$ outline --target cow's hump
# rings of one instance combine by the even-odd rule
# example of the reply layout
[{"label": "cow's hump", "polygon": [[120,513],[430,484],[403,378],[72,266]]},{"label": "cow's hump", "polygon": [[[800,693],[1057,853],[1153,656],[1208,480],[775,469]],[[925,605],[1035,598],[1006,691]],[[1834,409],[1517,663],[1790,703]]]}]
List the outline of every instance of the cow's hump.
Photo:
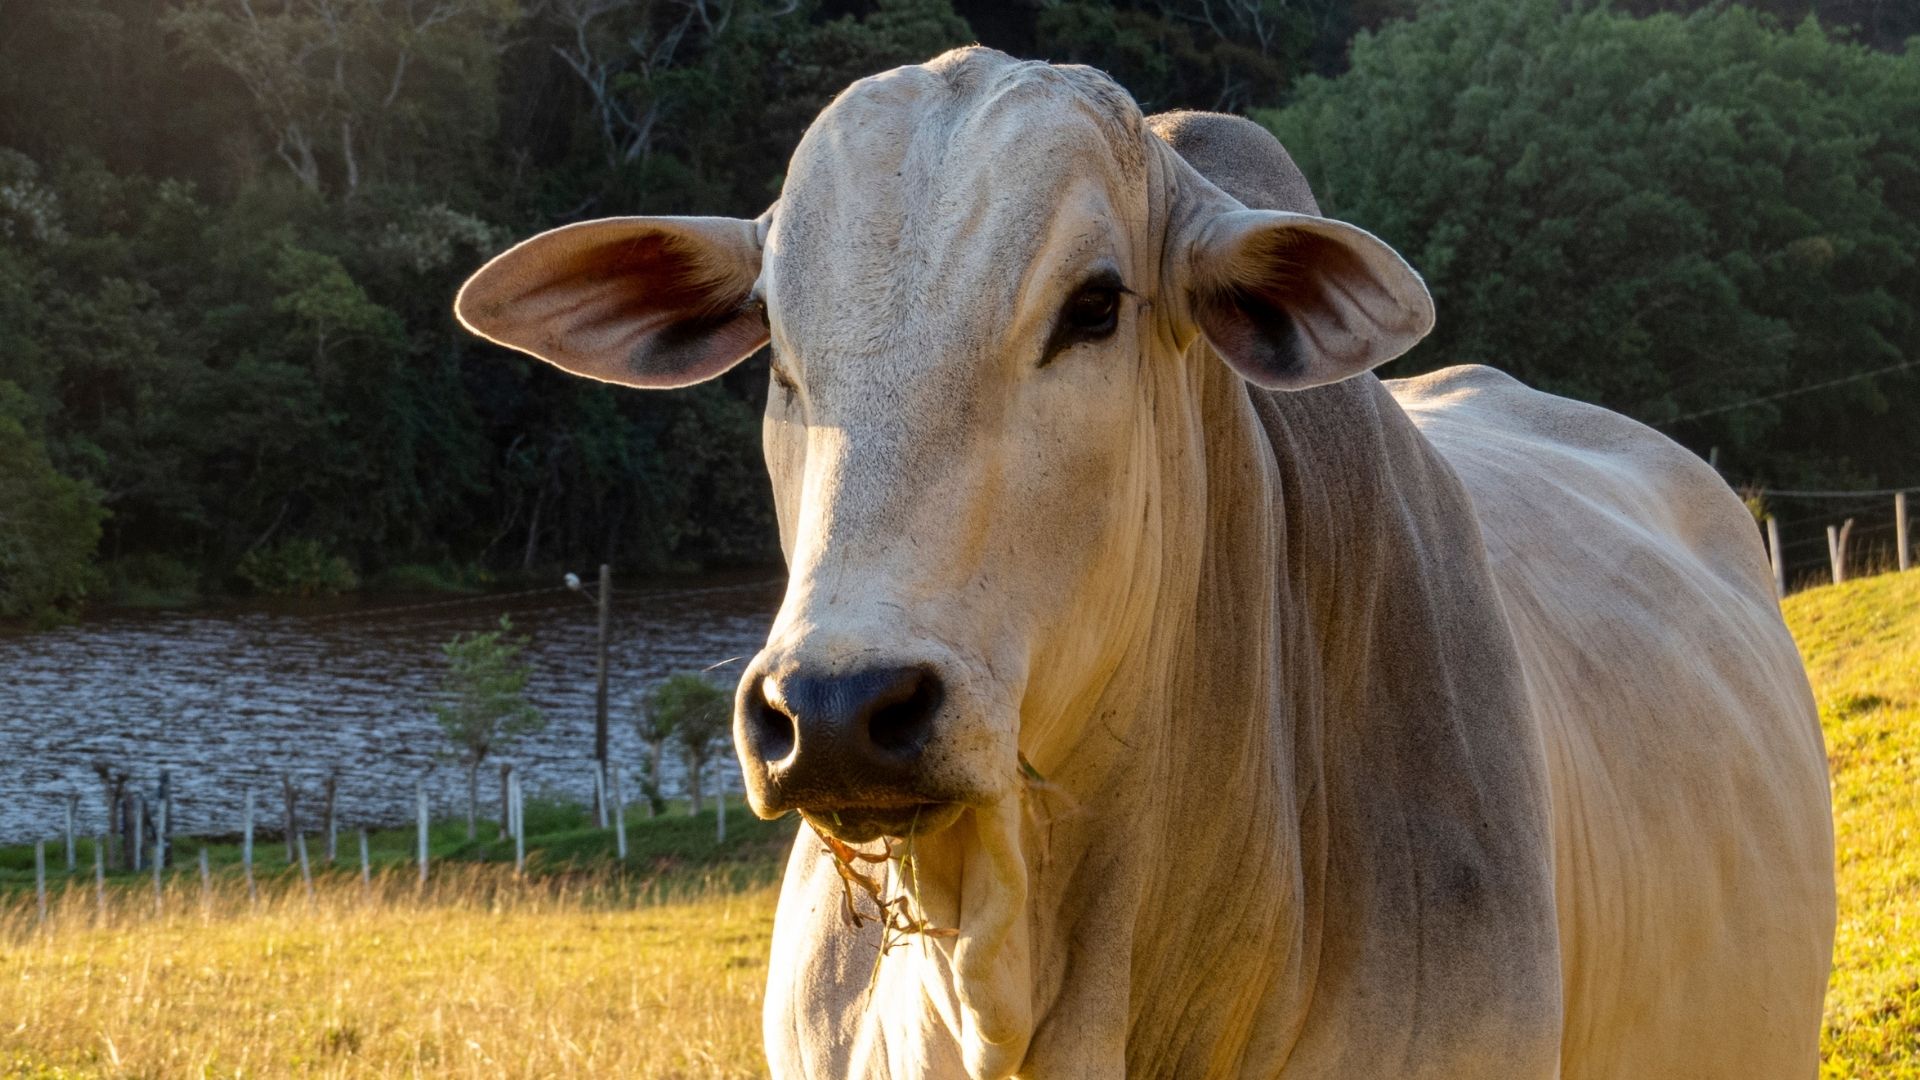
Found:
[{"label": "cow's hump", "polygon": [[1277,210],[1320,215],[1318,204],[1303,173],[1279,141],[1262,126],[1244,118],[1226,114],[1195,111],[1176,111],[1153,115],[1146,120],[1150,130],[1173,147],[1193,168],[1250,209]]}]

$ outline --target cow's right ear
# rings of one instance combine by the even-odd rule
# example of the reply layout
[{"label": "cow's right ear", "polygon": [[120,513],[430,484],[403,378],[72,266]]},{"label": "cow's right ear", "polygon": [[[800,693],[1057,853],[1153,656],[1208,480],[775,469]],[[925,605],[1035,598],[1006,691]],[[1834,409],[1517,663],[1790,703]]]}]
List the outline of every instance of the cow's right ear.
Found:
[{"label": "cow's right ear", "polygon": [[1206,223],[1192,247],[1195,319],[1217,352],[1243,378],[1266,389],[1299,390],[1343,380],[1402,355],[1430,331],[1434,323],[1433,302],[1419,275],[1389,245],[1354,225],[1313,215],[1282,211],[1240,209],[1221,213]]},{"label": "cow's right ear", "polygon": [[757,222],[732,218],[628,217],[588,221],[548,231],[521,243],[490,261],[465,283],[454,305],[461,323],[480,336],[537,357],[573,373],[608,382],[643,388],[676,388],[716,377],[764,345],[769,337],[764,310],[751,296],[762,258]]}]

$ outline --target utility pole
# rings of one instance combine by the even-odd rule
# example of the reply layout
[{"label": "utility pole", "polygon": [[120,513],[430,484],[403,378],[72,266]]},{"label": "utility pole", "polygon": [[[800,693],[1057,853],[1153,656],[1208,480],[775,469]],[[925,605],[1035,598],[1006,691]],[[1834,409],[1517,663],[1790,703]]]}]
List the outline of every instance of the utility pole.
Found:
[{"label": "utility pole", "polygon": [[[605,828],[610,822],[605,794],[609,748],[608,692],[608,656],[611,589],[611,572],[609,564],[601,564],[597,596],[592,598],[598,609],[597,667],[593,761],[597,777],[594,804],[595,819],[598,827]],[[585,593],[578,575],[567,573],[563,580],[569,589]]]},{"label": "utility pole", "polygon": [[[612,604],[612,567],[601,562],[601,593],[597,599],[601,608],[601,641],[599,645],[599,657],[593,690],[593,763],[604,777],[607,772],[607,614]],[[601,807],[601,817],[605,818],[605,807]]]}]

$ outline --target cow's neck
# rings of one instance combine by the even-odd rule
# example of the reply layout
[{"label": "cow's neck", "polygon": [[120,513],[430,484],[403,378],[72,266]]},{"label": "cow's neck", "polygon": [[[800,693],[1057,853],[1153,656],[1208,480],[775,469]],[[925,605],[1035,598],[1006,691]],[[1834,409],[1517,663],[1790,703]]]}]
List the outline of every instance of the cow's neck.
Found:
[{"label": "cow's neck", "polygon": [[[1115,671],[1072,725],[1080,734],[1071,752],[1047,758],[1046,783],[1027,793],[1025,809],[977,812],[922,849],[932,879],[922,896],[934,923],[971,929],[1001,958],[964,973],[954,944],[921,939],[907,948],[920,962],[883,964],[856,1058],[886,1057],[890,1075],[970,1074],[1047,1076],[1235,1076],[1244,1062],[1329,1061],[1357,1041],[1337,1017],[1405,1018],[1420,989],[1396,967],[1361,955],[1403,898],[1459,867],[1523,862],[1492,835],[1410,849],[1382,848],[1379,832],[1486,819],[1474,799],[1539,781],[1492,775],[1515,767],[1519,689],[1496,676],[1469,687],[1447,682],[1471,654],[1510,649],[1465,492],[1379,382],[1370,376],[1299,394],[1251,392],[1211,358],[1188,356],[1194,410],[1184,418],[1166,412],[1156,459],[1171,464],[1157,491],[1161,551],[1139,577],[1153,593]],[[968,905],[1019,895],[1011,923],[985,920]],[[1019,865],[1012,873],[983,856],[980,840],[997,831]],[[990,1027],[1007,1041],[990,1046],[975,1036]]]},{"label": "cow's neck", "polygon": [[[1463,493],[1379,382],[1370,376],[1300,394],[1251,393],[1222,367],[1199,383],[1204,482],[1164,501],[1166,515],[1202,525],[1184,542],[1170,523],[1155,610],[1132,662],[1088,718],[1085,759],[1095,780],[1070,785],[1079,806],[1060,811],[1084,823],[1029,842],[1037,1027],[1028,1062],[1035,1075],[1058,1075],[1061,1062],[1104,1062],[1088,1074],[1231,1075],[1240,1061],[1282,1061],[1306,1031],[1323,971],[1330,864],[1350,860],[1337,816],[1366,770],[1349,764],[1373,742],[1401,739],[1377,683],[1381,665],[1433,663],[1431,657],[1380,655],[1388,639],[1380,629],[1388,582],[1422,579],[1429,548],[1478,547]],[[1117,1034],[1089,1045],[1090,1031]]]}]

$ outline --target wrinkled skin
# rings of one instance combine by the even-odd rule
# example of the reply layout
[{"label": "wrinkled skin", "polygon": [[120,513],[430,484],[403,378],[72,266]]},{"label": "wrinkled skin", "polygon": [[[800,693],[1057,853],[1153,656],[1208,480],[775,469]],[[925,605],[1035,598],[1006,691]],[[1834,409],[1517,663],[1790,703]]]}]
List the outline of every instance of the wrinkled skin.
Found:
[{"label": "wrinkled skin", "polygon": [[912,862],[885,864],[886,890],[947,936],[912,935],[875,963],[880,930],[846,925],[842,883],[818,838],[803,829],[782,891],[764,1019],[773,1074],[782,1077],[1772,1077],[1812,1072],[1833,917],[1830,813],[1812,700],[1745,511],[1704,464],[1635,423],[1468,368],[1389,388],[1367,373],[1423,336],[1433,311],[1416,274],[1374,237],[1323,217],[1279,145],[1247,123],[1189,114],[1144,121],[1126,94],[1092,70],[1022,63],[975,48],[857,82],[819,117],[796,152],[780,201],[760,219],[615,219],[558,229],[500,256],[462,291],[459,314],[476,331],[590,377],[654,388],[711,378],[770,340],[774,360],[764,440],[791,580],[768,641],[741,680],[736,735],[755,810],[792,811],[870,852],[911,833]]}]

